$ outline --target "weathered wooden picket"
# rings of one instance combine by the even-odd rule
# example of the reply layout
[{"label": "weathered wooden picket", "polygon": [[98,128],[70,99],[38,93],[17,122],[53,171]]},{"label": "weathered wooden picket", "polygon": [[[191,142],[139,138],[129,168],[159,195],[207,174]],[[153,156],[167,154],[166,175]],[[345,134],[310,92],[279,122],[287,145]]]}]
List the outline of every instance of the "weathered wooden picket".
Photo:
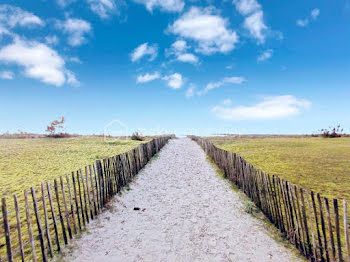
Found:
[{"label": "weathered wooden picket", "polygon": [[197,142],[212,159],[224,172],[226,177],[234,183],[261,209],[266,216],[305,257],[312,261],[345,261],[350,262],[349,223],[348,221],[349,213],[346,200],[340,201],[336,199],[330,199],[323,197],[318,193],[310,192],[297,186],[274,175],[270,175],[254,167],[236,153],[231,152],[217,148],[214,144],[200,137],[191,136],[192,139]]},{"label": "weathered wooden picket", "polygon": [[[7,261],[47,261],[57,253],[61,251],[63,246],[68,244],[75,235],[83,231],[89,222],[97,217],[111,198],[116,194],[128,183],[167,142],[173,136],[162,136],[154,139],[147,143],[141,144],[131,151],[112,157],[101,160],[97,160],[95,164],[86,167],[77,171],[54,180],[53,185],[49,182],[42,183],[39,190],[33,187],[28,191],[24,191],[23,199],[15,194],[12,199],[2,198],[2,210],[0,218],[4,225],[0,229],[0,262]],[[15,207],[9,211],[9,206]]]}]

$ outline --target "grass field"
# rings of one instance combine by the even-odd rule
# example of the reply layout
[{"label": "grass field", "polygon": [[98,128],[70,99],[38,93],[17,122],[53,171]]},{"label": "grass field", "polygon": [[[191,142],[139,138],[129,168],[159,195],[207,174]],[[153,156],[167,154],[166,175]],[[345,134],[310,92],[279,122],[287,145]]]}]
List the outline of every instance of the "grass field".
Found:
[{"label": "grass field", "polygon": [[321,193],[322,195],[334,198],[350,200],[350,137],[328,139],[317,137],[253,137],[243,136],[238,138],[230,137],[212,137],[208,139],[222,149],[238,153],[254,166],[271,174],[276,174],[282,178],[306,189]]},{"label": "grass field", "polygon": [[8,196],[14,193],[22,194],[24,189],[30,189],[31,186],[36,186],[41,183],[82,168],[89,164],[93,164],[95,160],[116,155],[130,150],[142,142],[127,140],[122,140],[112,143],[105,143],[103,137],[76,137],[74,138],[62,138],[58,139],[52,138],[24,139],[0,139],[0,197]]}]

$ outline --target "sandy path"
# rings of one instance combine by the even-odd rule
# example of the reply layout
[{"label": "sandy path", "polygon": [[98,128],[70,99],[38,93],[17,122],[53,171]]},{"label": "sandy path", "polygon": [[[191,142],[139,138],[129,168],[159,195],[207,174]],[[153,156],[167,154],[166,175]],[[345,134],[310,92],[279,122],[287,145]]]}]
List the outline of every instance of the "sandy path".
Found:
[{"label": "sandy path", "polygon": [[[196,143],[188,138],[171,140],[161,151],[158,158],[154,159],[139,175],[129,191],[124,192],[122,196],[116,198],[111,204],[111,209],[100,216],[100,218],[91,224],[87,233],[83,234],[82,238],[74,242],[72,248],[73,252],[64,258],[69,261],[208,261],[298,261],[297,257],[288,249],[271,238],[262,226],[260,221],[243,211],[244,207],[238,194],[231,190],[229,184],[217,176],[213,168],[206,160],[206,155]],[[140,207],[141,211],[134,211],[134,207]]]}]

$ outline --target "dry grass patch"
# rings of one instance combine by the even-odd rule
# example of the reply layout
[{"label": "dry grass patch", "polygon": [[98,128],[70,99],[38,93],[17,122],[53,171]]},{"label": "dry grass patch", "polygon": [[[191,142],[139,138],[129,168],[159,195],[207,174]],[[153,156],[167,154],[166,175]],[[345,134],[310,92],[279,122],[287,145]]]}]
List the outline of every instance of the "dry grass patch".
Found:
[{"label": "dry grass patch", "polygon": [[282,178],[306,189],[315,191],[331,198],[346,199],[350,199],[350,138],[346,137],[329,139],[317,137],[251,137],[244,136],[240,137],[212,137],[208,139],[220,148],[230,151],[238,153],[255,166],[271,174],[276,174]]},{"label": "dry grass patch", "polygon": [[111,143],[105,143],[103,137],[94,137],[82,136],[84,137],[64,138],[57,139],[53,138],[23,139],[0,139],[0,197],[9,196],[14,193],[22,194],[24,189],[28,189],[32,186],[36,186],[43,182],[53,179],[70,172],[94,163],[98,159],[112,156],[129,151],[141,143],[147,142],[147,140],[142,142],[127,140],[122,140]]}]

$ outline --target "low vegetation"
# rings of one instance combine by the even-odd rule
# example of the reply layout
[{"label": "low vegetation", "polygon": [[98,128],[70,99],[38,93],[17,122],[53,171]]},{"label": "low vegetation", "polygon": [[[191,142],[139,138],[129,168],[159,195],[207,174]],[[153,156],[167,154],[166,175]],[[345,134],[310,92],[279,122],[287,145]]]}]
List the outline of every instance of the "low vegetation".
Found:
[{"label": "low vegetation", "polygon": [[325,139],[321,137],[299,136],[290,137],[282,136],[240,136],[234,137],[227,136],[223,137],[212,137],[208,139],[221,148],[230,151],[238,153],[255,166],[269,173],[278,175],[282,178],[309,190],[313,190],[331,198],[350,199],[350,137],[342,137],[335,139]]},{"label": "low vegetation", "polygon": [[337,127],[329,127],[329,129],[321,129],[320,132],[322,137],[327,138],[336,138],[344,136],[343,131],[343,130],[340,125],[335,126]]},{"label": "low vegetation", "polygon": [[1,187],[0,197],[17,193],[22,194],[23,190],[60,176],[93,163],[98,159],[116,155],[131,150],[142,142],[129,140],[119,140],[112,143],[105,143],[103,137],[96,137],[78,136],[80,137],[64,138],[57,139],[53,138],[19,139],[0,139],[0,189]]},{"label": "low vegetation", "polygon": [[143,141],[144,139],[144,138],[140,132],[134,132],[131,137],[131,140],[139,141]]}]

